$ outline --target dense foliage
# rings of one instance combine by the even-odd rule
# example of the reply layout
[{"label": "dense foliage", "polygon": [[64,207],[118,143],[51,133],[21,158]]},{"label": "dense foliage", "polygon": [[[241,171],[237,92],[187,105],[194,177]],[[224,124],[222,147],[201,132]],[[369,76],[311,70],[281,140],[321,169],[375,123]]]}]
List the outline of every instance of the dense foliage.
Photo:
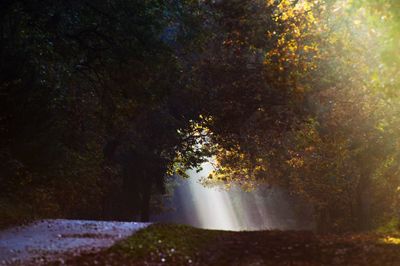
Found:
[{"label": "dense foliage", "polygon": [[1,1],[0,9],[0,216],[10,220],[26,217],[61,216],[65,217],[131,219],[137,217],[148,221],[151,206],[157,206],[154,195],[163,192],[167,176],[198,165],[208,157],[215,156],[216,170],[210,177],[214,180],[239,183],[249,190],[260,182],[283,187],[307,200],[314,208],[319,230],[336,231],[371,229],[397,218],[399,174],[398,75],[400,60],[398,55],[400,15],[397,0],[332,1],[282,0],[254,1],[135,0],[95,1]]},{"label": "dense foliage", "polygon": [[190,127],[188,122],[194,114],[196,109],[190,98],[192,88],[187,76],[181,74],[191,61],[178,54],[187,54],[195,43],[200,43],[202,36],[196,32],[201,29],[202,13],[192,13],[194,6],[190,1],[175,5],[171,2],[161,1],[2,1],[1,6],[0,78],[1,102],[0,146],[1,166],[0,173],[2,210],[11,216],[15,214],[14,208],[24,208],[31,216],[105,217],[126,219],[140,213],[143,219],[148,219],[150,196],[154,189],[162,193],[164,177],[167,170],[172,168],[177,153],[186,154],[183,164],[194,164],[202,155],[194,156],[190,138],[182,140],[181,136]]},{"label": "dense foliage", "polygon": [[[213,133],[212,140],[219,151],[216,156],[217,168],[212,178],[228,182],[237,181],[248,187],[263,182],[286,187],[293,193],[300,195],[313,204],[318,230],[325,231],[361,230],[376,227],[398,216],[398,203],[399,171],[397,114],[398,110],[396,85],[397,81],[393,73],[397,73],[396,55],[393,51],[395,26],[397,22],[395,11],[391,17],[393,21],[383,21],[391,12],[390,1],[378,11],[375,6],[353,4],[346,1],[300,1],[270,1],[270,12],[261,12],[261,16],[274,17],[275,24],[256,17],[235,13],[237,22],[243,17],[256,28],[257,23],[263,20],[264,35],[270,40],[269,44],[262,47],[263,60],[258,69],[250,69],[259,75],[256,81],[262,80],[263,87],[248,79],[249,75],[242,76],[245,86],[237,87],[241,79],[237,76],[231,81],[224,83],[232,94],[236,93],[234,99],[226,103],[218,98],[214,100],[221,109],[239,106],[235,110],[241,113],[232,119],[231,112],[211,113],[207,125]],[[245,38],[246,42],[240,43],[247,47],[255,47],[250,38]],[[251,59],[247,53],[236,55],[248,63]],[[234,31],[248,33],[241,23]],[[261,90],[257,93],[244,93],[251,90],[252,85]],[[269,31],[271,27],[277,38],[272,38]],[[231,36],[227,36],[225,43],[231,43]],[[379,13],[378,20],[374,11]]]}]

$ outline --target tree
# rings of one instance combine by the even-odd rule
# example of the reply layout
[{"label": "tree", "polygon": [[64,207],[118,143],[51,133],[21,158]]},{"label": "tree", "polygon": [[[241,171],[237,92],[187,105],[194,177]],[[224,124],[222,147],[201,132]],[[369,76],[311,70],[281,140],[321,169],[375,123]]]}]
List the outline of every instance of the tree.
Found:
[{"label": "tree", "polygon": [[[193,87],[185,83],[186,78],[181,72],[188,64],[181,53],[196,46],[202,37],[194,34],[201,31],[201,6],[195,1],[50,1],[32,2],[22,1],[2,1],[1,36],[0,52],[1,62],[0,90],[2,95],[0,120],[1,152],[4,163],[0,176],[12,201],[29,202],[28,196],[40,201],[32,208],[40,209],[47,201],[55,204],[53,213],[44,208],[45,215],[59,215],[73,217],[88,216],[94,218],[102,216],[127,217],[123,212],[108,214],[104,209],[107,201],[119,205],[131,205],[129,217],[141,212],[143,219],[148,219],[150,193],[154,184],[161,188],[167,170],[172,167],[175,154],[189,149],[182,137],[192,116],[196,116],[190,102],[185,102]],[[113,158],[109,143],[114,141],[120,142],[119,158],[114,165],[107,163],[107,158]],[[133,198],[143,202],[139,204],[123,201],[131,194],[135,194]],[[125,191],[123,199],[117,197],[119,191]],[[168,31],[174,31],[174,25],[178,25],[175,33],[168,35]],[[41,195],[47,195],[41,202]]]},{"label": "tree", "polygon": [[[367,229],[382,224],[386,218],[394,215],[393,208],[396,204],[398,180],[396,176],[398,164],[393,139],[398,139],[394,124],[389,123],[388,115],[398,108],[388,98],[376,93],[376,85],[371,82],[372,72],[380,63],[380,56],[371,54],[368,49],[379,47],[375,39],[380,33],[370,32],[360,25],[360,19],[366,19],[361,12],[351,16],[346,13],[349,7],[333,3],[279,1],[267,4],[261,14],[275,18],[268,23],[256,24],[263,20],[256,13],[248,14],[242,4],[234,3],[235,9],[226,6],[224,11],[237,17],[236,21],[240,21],[233,30],[235,39],[228,35],[226,53],[221,49],[218,64],[214,61],[210,80],[218,83],[210,85],[214,97],[210,102],[215,104],[206,110],[210,138],[218,150],[216,155],[217,169],[212,177],[228,182],[238,182],[247,187],[255,186],[258,181],[289,188],[293,193],[301,195],[314,205],[317,224],[321,231],[336,231]],[[249,67],[247,54],[242,52],[257,46],[248,34],[254,34],[257,29],[263,29],[258,36],[267,40],[262,45],[263,64],[249,71],[245,66]],[[221,66],[226,62],[224,75],[214,68]],[[251,24],[249,31],[244,22]],[[254,3],[246,2],[251,7]]]}]

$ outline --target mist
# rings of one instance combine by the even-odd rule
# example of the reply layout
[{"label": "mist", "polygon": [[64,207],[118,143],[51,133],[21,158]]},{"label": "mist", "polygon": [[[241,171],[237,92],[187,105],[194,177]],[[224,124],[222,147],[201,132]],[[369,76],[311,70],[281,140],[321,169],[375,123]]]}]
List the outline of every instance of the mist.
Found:
[{"label": "mist", "polygon": [[171,189],[171,195],[164,197],[162,203],[165,210],[159,214],[153,215],[151,221],[177,223],[186,224],[205,229],[213,229],[237,231],[247,231],[272,229],[285,230],[314,230],[312,207],[297,197],[292,196],[284,189],[276,187],[260,186],[249,192],[242,190],[238,185],[234,185],[228,190],[221,186],[206,187],[201,184],[201,178],[207,176],[212,170],[211,164],[207,163],[202,165],[203,170],[199,172],[192,170],[188,171],[189,178],[185,179],[181,177],[177,176],[172,177],[168,184]]}]

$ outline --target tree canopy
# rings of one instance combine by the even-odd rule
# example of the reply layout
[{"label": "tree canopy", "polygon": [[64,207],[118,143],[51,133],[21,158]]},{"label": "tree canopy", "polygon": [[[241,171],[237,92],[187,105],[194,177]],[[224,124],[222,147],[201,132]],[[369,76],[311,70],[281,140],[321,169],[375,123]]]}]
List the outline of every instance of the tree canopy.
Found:
[{"label": "tree canopy", "polygon": [[397,0],[337,1],[333,0],[199,1],[190,0],[40,1],[3,1],[0,5],[0,183],[0,200],[4,206],[16,204],[31,216],[57,216],[128,219],[136,216],[148,221],[151,206],[157,206],[154,195],[165,192],[165,181],[173,174],[183,175],[188,168],[196,167],[209,158],[213,158],[216,168],[207,182],[239,183],[248,190],[262,183],[283,187],[307,200],[314,208],[319,229],[325,231],[360,230],[374,228],[398,217],[400,153],[399,147],[398,111],[399,31],[400,15]]}]

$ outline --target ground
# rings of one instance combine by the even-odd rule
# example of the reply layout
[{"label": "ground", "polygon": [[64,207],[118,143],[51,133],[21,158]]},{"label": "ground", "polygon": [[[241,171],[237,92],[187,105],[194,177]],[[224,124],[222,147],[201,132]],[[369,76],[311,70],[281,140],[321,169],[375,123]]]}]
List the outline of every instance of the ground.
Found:
[{"label": "ground", "polygon": [[338,235],[320,235],[305,231],[266,231],[238,232],[200,229],[184,225],[164,224],[154,224],[88,221],[54,220],[47,220],[33,223],[29,225],[12,228],[0,232],[0,264],[13,265],[173,265],[309,265],[400,265],[400,235],[395,233],[387,234],[370,233]]},{"label": "ground", "polygon": [[56,261],[60,264],[70,257],[79,255],[83,252],[97,252],[103,249],[111,246],[117,241],[125,238],[131,235],[136,231],[149,225],[145,223],[121,222],[85,221],[81,220],[66,220],[58,219],[56,220],[45,220],[39,221],[22,226],[18,226],[0,231],[0,265],[25,265],[29,264],[36,265],[41,265],[46,264],[50,261]]},{"label": "ground", "polygon": [[198,229],[182,225],[154,224],[145,229],[141,230],[132,236],[101,252],[88,254],[68,260],[66,264],[73,265],[220,265],[400,265],[400,238],[395,235],[390,236],[373,233],[338,235],[317,235],[311,232],[279,231],[234,232]]}]

